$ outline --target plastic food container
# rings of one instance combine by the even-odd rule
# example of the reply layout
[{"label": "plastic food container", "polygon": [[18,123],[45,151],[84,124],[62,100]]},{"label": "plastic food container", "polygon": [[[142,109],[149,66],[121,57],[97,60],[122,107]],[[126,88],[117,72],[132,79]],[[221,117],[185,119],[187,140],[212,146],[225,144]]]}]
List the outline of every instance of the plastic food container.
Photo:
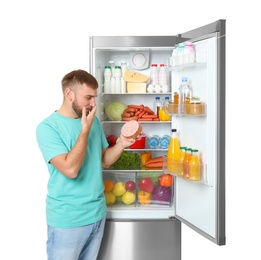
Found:
[{"label": "plastic food container", "polygon": [[142,135],[134,142],[136,143],[133,143],[130,147],[130,149],[143,149],[145,148],[146,140],[146,135]]}]

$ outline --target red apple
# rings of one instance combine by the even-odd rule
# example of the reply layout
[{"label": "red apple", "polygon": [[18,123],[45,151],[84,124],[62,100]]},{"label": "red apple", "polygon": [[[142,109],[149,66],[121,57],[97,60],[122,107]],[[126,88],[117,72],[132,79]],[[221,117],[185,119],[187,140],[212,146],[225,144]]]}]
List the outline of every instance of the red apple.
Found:
[{"label": "red apple", "polygon": [[135,182],[131,181],[127,181],[125,184],[125,187],[127,191],[134,191],[136,187],[136,186]]}]

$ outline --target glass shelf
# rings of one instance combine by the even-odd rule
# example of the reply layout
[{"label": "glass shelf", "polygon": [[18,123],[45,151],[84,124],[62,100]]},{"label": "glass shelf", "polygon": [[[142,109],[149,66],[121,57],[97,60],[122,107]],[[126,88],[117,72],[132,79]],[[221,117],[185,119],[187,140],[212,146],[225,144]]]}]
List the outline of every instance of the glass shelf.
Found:
[{"label": "glass shelf", "polygon": [[195,68],[195,67],[197,68],[204,67],[208,64],[205,62],[198,62],[190,63],[179,65],[171,65],[174,64],[174,57],[171,57],[170,60],[170,64],[171,66],[169,68],[170,71],[181,71],[185,69],[191,68]]}]

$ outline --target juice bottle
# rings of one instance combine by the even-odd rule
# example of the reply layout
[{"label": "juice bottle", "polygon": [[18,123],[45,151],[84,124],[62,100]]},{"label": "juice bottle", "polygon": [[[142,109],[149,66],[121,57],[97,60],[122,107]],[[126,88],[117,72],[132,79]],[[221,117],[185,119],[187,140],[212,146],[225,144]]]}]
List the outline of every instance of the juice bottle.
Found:
[{"label": "juice bottle", "polygon": [[179,99],[179,94],[176,92],[174,92],[174,114],[177,114],[178,113]]},{"label": "juice bottle", "polygon": [[183,146],[181,147],[180,148],[180,155],[178,161],[177,171],[177,175],[182,176],[183,174],[183,162],[185,155],[185,149],[188,147]]},{"label": "juice bottle", "polygon": [[191,158],[191,150],[193,149],[189,148],[186,148],[185,151],[185,156],[183,162],[183,178],[185,179],[189,179],[190,172],[189,171],[189,162]]},{"label": "juice bottle", "polygon": [[168,171],[175,174],[177,171],[178,160],[180,155],[180,146],[178,137],[176,129],[172,129],[172,135],[170,140],[170,144],[168,150]]},{"label": "juice bottle", "polygon": [[189,162],[189,179],[192,180],[196,181],[200,180],[200,162],[199,158],[198,151],[199,150],[195,149],[190,152],[192,152],[190,161]]}]

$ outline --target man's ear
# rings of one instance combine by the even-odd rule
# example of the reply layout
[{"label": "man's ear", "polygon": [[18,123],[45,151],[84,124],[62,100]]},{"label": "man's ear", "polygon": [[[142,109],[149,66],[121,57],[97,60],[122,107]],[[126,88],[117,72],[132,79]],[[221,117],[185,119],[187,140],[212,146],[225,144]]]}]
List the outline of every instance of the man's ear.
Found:
[{"label": "man's ear", "polygon": [[66,88],[65,90],[65,94],[66,98],[70,101],[73,101],[74,96],[72,95],[74,95],[73,91],[69,88]]}]

